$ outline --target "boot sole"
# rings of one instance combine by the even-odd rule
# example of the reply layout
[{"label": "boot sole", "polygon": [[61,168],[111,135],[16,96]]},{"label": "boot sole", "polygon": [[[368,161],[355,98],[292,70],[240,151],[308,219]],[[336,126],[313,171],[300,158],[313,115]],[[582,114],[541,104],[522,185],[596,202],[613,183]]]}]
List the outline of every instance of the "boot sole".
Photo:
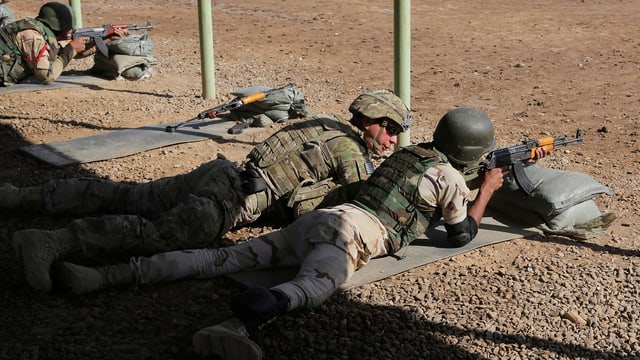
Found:
[{"label": "boot sole", "polygon": [[262,359],[262,351],[258,345],[247,337],[222,330],[212,329],[207,328],[199,331],[193,336],[193,343],[197,354],[206,356],[211,355],[216,355],[226,360],[233,360],[237,359],[250,360],[258,360]]},{"label": "boot sole", "polygon": [[23,240],[21,237],[22,235],[21,236],[22,231],[17,231],[19,232],[14,233],[12,239],[12,246],[15,254],[18,261],[22,262],[23,258],[22,257],[22,250],[20,244]]},{"label": "boot sole", "polygon": [[49,272],[51,269],[39,269],[40,271],[29,271],[28,264],[34,264],[41,261],[36,255],[31,252],[25,252],[23,249],[23,244],[34,241],[32,237],[29,236],[30,233],[39,233],[41,230],[23,230],[13,234],[12,244],[19,261],[22,261],[24,269],[24,274],[27,281],[31,286],[37,290],[48,292],[52,291],[52,284]]}]

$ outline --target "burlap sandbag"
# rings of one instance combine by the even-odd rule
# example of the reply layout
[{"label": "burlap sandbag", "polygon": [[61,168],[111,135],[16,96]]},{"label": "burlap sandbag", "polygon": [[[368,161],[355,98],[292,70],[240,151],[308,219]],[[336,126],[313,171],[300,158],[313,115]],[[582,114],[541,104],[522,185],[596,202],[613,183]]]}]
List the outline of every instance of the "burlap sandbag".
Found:
[{"label": "burlap sandbag", "polygon": [[110,54],[118,54],[136,56],[151,56],[154,46],[152,41],[148,32],[146,32],[142,35],[136,34],[130,34],[122,38],[108,42],[107,45]]},{"label": "burlap sandbag", "polygon": [[527,196],[519,187],[511,173],[506,175],[503,187],[495,192],[489,204],[489,208],[497,212],[502,219],[513,224],[528,227],[538,227],[544,231],[583,239],[597,236],[604,229],[610,225],[616,215],[610,213],[602,215],[593,199],[602,194],[612,195],[611,190],[587,174],[540,167],[535,165],[529,165],[524,168],[527,176],[535,186],[533,192]]},{"label": "burlap sandbag", "polygon": [[119,54],[113,54],[107,57],[98,52],[94,58],[94,65],[91,71],[100,75],[113,79],[118,79],[121,77],[128,80],[139,80],[151,76],[151,65],[157,64],[157,60],[151,56],[134,56]]},{"label": "burlap sandbag", "polygon": [[136,34],[130,34],[120,39],[113,40],[107,43],[107,47],[109,51],[108,57],[97,51],[94,57],[95,63],[91,71],[111,79],[139,80],[151,77],[151,66],[157,64],[157,60],[151,55],[154,47],[153,43],[148,32],[146,32],[142,35]]}]

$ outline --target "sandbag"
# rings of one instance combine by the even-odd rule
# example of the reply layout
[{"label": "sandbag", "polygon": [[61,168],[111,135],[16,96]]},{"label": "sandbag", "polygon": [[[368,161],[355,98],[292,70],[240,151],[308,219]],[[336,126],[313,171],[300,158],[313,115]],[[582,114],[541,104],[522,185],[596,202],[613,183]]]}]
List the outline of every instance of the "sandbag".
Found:
[{"label": "sandbag", "polygon": [[2,27],[7,24],[15,21],[13,10],[7,6],[3,4],[0,4],[0,27]]},{"label": "sandbag", "polygon": [[587,239],[601,234],[612,222],[615,218],[615,214],[609,213],[603,215],[593,199],[602,194],[612,194],[609,189],[590,176],[582,173],[572,172],[529,165],[524,168],[527,175],[534,185],[532,193],[528,196],[519,188],[512,174],[505,175],[503,187],[494,193],[488,205],[489,209],[497,211],[502,219],[514,225],[529,227],[537,227],[546,233],[567,236],[579,239]]},{"label": "sandbag", "polygon": [[577,225],[582,225],[602,215],[597,205],[593,199],[589,199],[570,207],[561,213],[549,215],[545,219],[545,224],[551,229],[573,228]]},{"label": "sandbag", "polygon": [[499,210],[509,211],[515,209],[526,211],[531,211],[543,216],[558,214],[577,204],[595,197],[601,194],[612,194],[608,188],[587,174],[540,167],[536,165],[529,165],[524,167],[524,172],[535,187],[529,197],[520,189],[511,172],[504,177],[504,186],[494,193],[490,205]]},{"label": "sandbag", "polygon": [[94,65],[91,71],[105,77],[113,79],[140,80],[151,77],[152,73],[151,66],[157,64],[157,60],[151,55],[153,48],[153,43],[150,39],[150,34],[146,31],[143,35],[135,34],[130,34],[120,39],[113,40],[107,43],[107,47],[109,51],[109,56],[104,56],[101,52],[96,52],[94,59]]},{"label": "sandbag", "polygon": [[106,57],[99,52],[94,55],[94,65],[91,70],[93,72],[112,79],[118,79],[123,78],[127,80],[140,80],[151,76],[151,66],[157,63],[156,59],[150,56],[134,56],[119,54],[113,54],[108,57]]},{"label": "sandbag", "polygon": [[[569,237],[576,239],[585,240],[597,237],[603,234],[609,227],[617,217],[614,213],[608,212],[583,223],[577,223],[573,226],[555,227],[551,223],[538,225],[538,228],[548,235],[557,235]],[[580,208],[579,204],[567,210],[566,213],[570,212],[574,208]],[[580,209],[581,215],[586,215],[585,209]],[[565,220],[570,219],[567,216]]]},{"label": "sandbag", "polygon": [[130,34],[120,39],[110,41],[106,44],[110,54],[118,54],[134,56],[151,56],[154,46],[152,41],[148,32],[146,32],[142,35],[136,34]]}]

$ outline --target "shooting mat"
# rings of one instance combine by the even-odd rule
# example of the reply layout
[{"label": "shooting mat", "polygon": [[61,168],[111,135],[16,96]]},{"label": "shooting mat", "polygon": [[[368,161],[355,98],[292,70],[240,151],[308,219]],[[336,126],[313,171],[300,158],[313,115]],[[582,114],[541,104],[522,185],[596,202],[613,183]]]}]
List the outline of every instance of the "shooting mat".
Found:
[{"label": "shooting mat", "polygon": [[[201,141],[207,139],[230,139],[235,136],[227,133],[228,129],[233,126],[236,122],[219,119],[211,120],[196,120],[185,124],[172,133],[165,131],[165,126],[178,124],[174,123],[151,125],[130,129],[116,130],[101,134],[66,141],[29,145],[19,148],[25,153],[50,164],[59,167],[122,157],[153,149],[181,143]],[[258,132],[267,128],[245,128],[242,133]]]},{"label": "shooting mat", "polygon": [[0,94],[6,94],[19,92],[36,91],[49,90],[75,86],[94,86],[108,82],[109,80],[91,75],[85,72],[79,72],[71,71],[64,73],[55,80],[52,84],[44,85],[40,83],[40,81],[33,77],[28,78],[18,84],[6,87],[0,87]]},{"label": "shooting mat", "polygon": [[[358,271],[345,283],[339,289],[343,291],[369,283],[375,282],[426,264],[467,252],[474,249],[506,241],[541,233],[533,229],[525,229],[508,225],[499,221],[491,215],[486,215],[483,219],[476,238],[464,247],[456,248],[449,247],[446,232],[442,224],[429,231],[427,236],[419,238],[409,246],[401,250],[396,254],[399,258],[388,256],[374,259]],[[289,268],[272,269],[244,272],[226,275],[229,278],[237,282],[244,287],[260,286],[271,287],[291,279],[295,276],[297,268],[287,267]]]}]

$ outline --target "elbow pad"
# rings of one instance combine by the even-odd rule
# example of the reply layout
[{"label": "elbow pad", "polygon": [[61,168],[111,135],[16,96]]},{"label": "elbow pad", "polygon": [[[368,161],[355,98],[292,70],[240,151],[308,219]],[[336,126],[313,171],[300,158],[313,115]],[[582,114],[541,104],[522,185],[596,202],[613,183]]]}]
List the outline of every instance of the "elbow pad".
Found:
[{"label": "elbow pad", "polygon": [[448,240],[456,247],[461,247],[465,245],[471,241],[476,235],[478,230],[478,227],[474,219],[468,216],[465,220],[459,223],[451,225],[445,223],[445,227],[448,236]]}]

